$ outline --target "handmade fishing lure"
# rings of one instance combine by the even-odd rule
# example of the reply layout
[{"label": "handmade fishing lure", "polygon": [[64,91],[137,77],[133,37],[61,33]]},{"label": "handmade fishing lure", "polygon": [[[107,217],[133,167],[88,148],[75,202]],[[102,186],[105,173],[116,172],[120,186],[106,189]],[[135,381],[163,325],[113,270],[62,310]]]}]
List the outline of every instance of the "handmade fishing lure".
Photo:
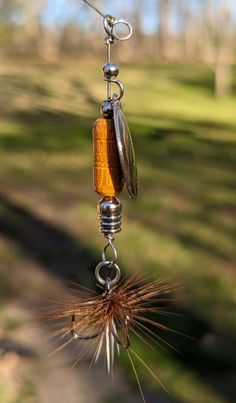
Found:
[{"label": "handmade fishing lure", "polygon": [[[129,278],[122,281],[120,268],[117,263],[117,251],[114,245],[114,236],[121,231],[122,211],[122,203],[117,197],[121,192],[125,183],[129,196],[133,199],[137,198],[138,188],[137,170],[133,145],[128,125],[121,104],[121,99],[124,94],[124,87],[121,81],[117,79],[119,67],[111,61],[111,46],[115,40],[120,41],[129,39],[132,33],[132,26],[124,20],[118,20],[110,15],[105,15],[99,10],[88,2],[83,0],[103,16],[103,23],[106,34],[105,43],[107,47],[107,62],[103,67],[104,79],[107,83],[107,99],[102,103],[101,110],[102,116],[95,121],[93,129],[93,166],[94,186],[95,190],[102,198],[98,203],[98,211],[100,231],[106,239],[106,244],[102,253],[102,259],[95,269],[96,280],[102,292],[95,294],[86,290],[81,290],[74,301],[68,302],[68,305],[51,315],[52,318],[60,318],[66,321],[65,325],[56,334],[61,335],[72,334],[72,338],[87,344],[87,348],[82,348],[80,356],[88,352],[92,352],[94,363],[105,352],[108,373],[112,370],[116,350],[118,354],[121,348],[127,352],[139,386],[143,400],[145,401],[132,356],[141,361],[150,373],[161,383],[157,376],[133,349],[131,337],[132,333],[138,337],[147,344],[155,342],[159,344],[161,339],[152,328],[170,330],[166,326],[152,319],[149,314],[160,313],[162,309],[157,307],[157,303],[163,295],[169,293],[173,287],[161,279],[149,283],[135,278]],[[128,31],[126,36],[118,35],[117,26],[124,26]],[[112,84],[118,85],[119,92],[112,94]],[[113,259],[108,259],[108,249],[112,253]]]}]

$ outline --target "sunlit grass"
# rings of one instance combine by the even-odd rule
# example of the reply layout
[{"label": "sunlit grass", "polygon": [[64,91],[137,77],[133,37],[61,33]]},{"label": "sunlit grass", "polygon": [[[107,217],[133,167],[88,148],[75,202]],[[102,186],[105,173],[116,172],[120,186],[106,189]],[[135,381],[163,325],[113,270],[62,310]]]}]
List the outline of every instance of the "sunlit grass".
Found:
[{"label": "sunlit grass", "polygon": [[[132,131],[139,165],[140,193],[136,202],[130,201],[124,193],[121,197],[124,202],[123,232],[116,238],[122,269],[128,272],[169,278],[181,282],[184,287],[177,294],[180,308],[188,312],[190,324],[198,320],[200,332],[197,342],[191,347],[204,363],[208,363],[212,371],[218,368],[215,382],[203,378],[200,363],[183,362],[176,356],[154,358],[146,350],[142,353],[163,373],[163,382],[168,384],[170,391],[183,402],[206,403],[222,403],[227,401],[217,393],[216,380],[222,376],[221,361],[213,363],[201,352],[201,337],[210,333],[236,338],[235,314],[236,306],[235,286],[236,238],[236,189],[235,185],[236,151],[236,99],[232,95],[218,100],[214,97],[212,72],[204,66],[124,66],[120,77],[126,85],[126,91],[123,105],[128,117]],[[92,189],[92,174],[91,129],[94,119],[99,116],[99,107],[107,92],[101,74],[94,65],[85,67],[71,64],[63,66],[25,66],[6,67],[1,92],[4,101],[0,119],[1,192],[45,220],[50,220],[92,249],[98,258],[103,242],[98,230],[96,214],[96,203],[98,199]],[[1,265],[10,264],[5,256]],[[9,251],[8,260],[16,259]],[[185,338],[179,347],[185,349]],[[6,207],[1,210],[2,217],[6,212]]]}]

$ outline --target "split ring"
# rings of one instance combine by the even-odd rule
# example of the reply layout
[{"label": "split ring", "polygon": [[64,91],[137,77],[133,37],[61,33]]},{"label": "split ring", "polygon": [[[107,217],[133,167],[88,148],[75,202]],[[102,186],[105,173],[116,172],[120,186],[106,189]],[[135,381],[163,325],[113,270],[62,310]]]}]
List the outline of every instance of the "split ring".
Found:
[{"label": "split ring", "polygon": [[[117,40],[122,41],[128,40],[131,37],[132,33],[132,26],[126,21],[122,19],[118,20],[114,19],[116,18],[109,15],[105,15],[103,22],[104,28],[109,37],[110,37]],[[128,28],[128,32],[127,35],[121,36],[123,35],[119,35],[115,32],[115,28],[119,25],[123,25]]]},{"label": "split ring", "polygon": [[[122,19],[114,22],[112,29],[112,34],[114,38],[120,41],[124,41],[129,39],[131,37],[132,33],[132,26],[126,21]],[[121,26],[121,24],[127,27],[128,27],[128,31],[127,35],[121,36],[118,35],[115,31],[115,26],[118,26],[120,24]]]},{"label": "split ring", "polygon": [[119,267],[117,264],[110,261],[101,261],[97,266],[95,270],[95,275],[98,282],[103,286],[104,286],[107,284],[107,280],[102,277],[100,273],[101,269],[104,267],[115,269],[115,274],[114,278],[110,279],[109,282],[109,283],[111,287],[115,285],[119,281],[121,276],[121,272]]}]

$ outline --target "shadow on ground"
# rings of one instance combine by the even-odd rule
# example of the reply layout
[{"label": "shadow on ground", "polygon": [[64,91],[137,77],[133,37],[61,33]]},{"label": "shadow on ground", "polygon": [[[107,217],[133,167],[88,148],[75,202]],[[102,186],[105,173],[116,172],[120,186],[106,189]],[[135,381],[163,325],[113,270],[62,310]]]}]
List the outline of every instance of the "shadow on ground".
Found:
[{"label": "shadow on ground", "polygon": [[[93,270],[96,264],[96,258],[93,252],[83,245],[80,240],[76,240],[62,229],[43,220],[28,210],[13,202],[8,198],[2,194],[0,197],[0,232],[3,237],[8,238],[16,243],[30,259],[34,260],[40,263],[45,270],[58,277],[77,281],[86,279],[86,281],[92,280],[93,274]],[[191,312],[186,311],[187,315],[179,319],[169,317],[163,322],[171,327],[176,328],[180,331],[187,329],[187,335],[196,337],[196,341],[183,337],[174,337],[169,334],[158,334],[182,352],[184,357],[171,353],[173,360],[180,360],[187,366],[196,371],[200,377],[226,399],[233,402],[233,396],[234,390],[225,387],[224,378],[227,373],[236,369],[232,358],[234,352],[229,349],[227,359],[222,350],[224,343],[229,344],[227,337],[216,336],[220,339],[218,355],[208,349],[202,349],[202,342],[203,338],[215,333],[207,324],[198,318]],[[80,266],[79,278],[77,277],[78,267],[78,261]],[[216,379],[222,378],[222,382],[215,382]]]}]

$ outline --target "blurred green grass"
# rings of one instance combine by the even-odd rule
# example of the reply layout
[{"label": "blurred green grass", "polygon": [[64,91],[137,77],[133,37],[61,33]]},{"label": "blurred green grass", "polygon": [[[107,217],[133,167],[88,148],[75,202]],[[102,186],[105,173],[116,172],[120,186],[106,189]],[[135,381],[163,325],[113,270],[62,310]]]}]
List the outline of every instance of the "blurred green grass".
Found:
[{"label": "blurred green grass", "polygon": [[[234,358],[236,351],[231,345],[236,338],[235,308],[236,218],[236,99],[234,94],[218,100],[214,96],[212,71],[205,66],[199,65],[179,66],[173,65],[151,66],[122,66],[120,77],[126,88],[123,105],[132,131],[138,162],[140,182],[140,193],[136,202],[131,201],[124,194],[124,216],[123,231],[117,238],[120,261],[127,272],[144,274],[159,277],[167,276],[172,280],[183,283],[183,289],[177,292],[180,310],[187,313],[183,318],[165,320],[172,325],[197,338],[195,343],[180,337],[163,336],[187,355],[184,359],[173,354],[158,354],[157,358],[137,342],[137,348],[159,373],[161,379],[175,397],[184,402],[213,403],[231,401],[235,392],[233,379],[236,369]],[[62,65],[6,65],[1,67],[0,156],[1,160],[0,181],[2,194],[45,219],[55,223],[88,246],[98,255],[103,241],[97,230],[96,205],[97,198],[92,189],[91,168],[91,128],[105,93],[105,85],[97,65],[76,65],[71,63]],[[152,382],[149,376],[142,371],[142,378],[148,383]],[[206,342],[212,336],[218,341],[214,344]],[[8,261],[12,257],[3,255],[2,262]],[[223,348],[224,341],[231,347]],[[4,206],[0,213],[4,215]]]}]

